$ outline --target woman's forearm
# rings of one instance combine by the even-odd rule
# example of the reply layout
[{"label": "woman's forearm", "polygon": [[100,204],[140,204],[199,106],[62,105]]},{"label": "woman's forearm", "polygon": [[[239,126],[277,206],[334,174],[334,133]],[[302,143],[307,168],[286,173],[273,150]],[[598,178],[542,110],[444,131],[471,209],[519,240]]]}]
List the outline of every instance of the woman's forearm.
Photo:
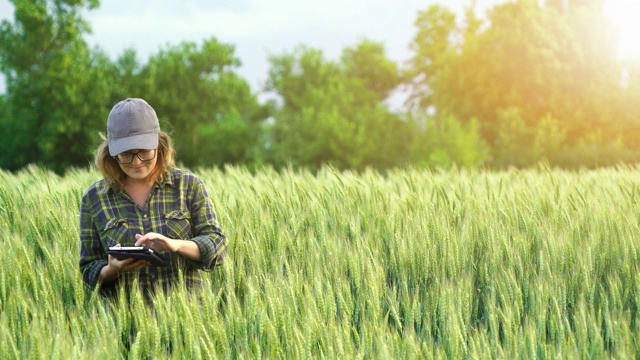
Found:
[{"label": "woman's forearm", "polygon": [[188,240],[173,240],[178,242],[179,245],[176,248],[176,253],[189,259],[195,261],[202,261],[202,256],[200,250],[198,246],[194,241]]}]

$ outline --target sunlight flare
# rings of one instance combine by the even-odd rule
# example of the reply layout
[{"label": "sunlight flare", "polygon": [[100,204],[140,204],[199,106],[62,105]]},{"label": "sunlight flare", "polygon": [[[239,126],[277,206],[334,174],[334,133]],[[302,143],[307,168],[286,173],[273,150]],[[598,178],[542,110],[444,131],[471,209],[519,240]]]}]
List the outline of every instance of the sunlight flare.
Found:
[{"label": "sunlight flare", "polygon": [[617,31],[619,40],[618,49],[620,56],[624,58],[636,58],[640,57],[640,22],[638,17],[640,14],[640,1],[634,0],[608,0],[604,6],[604,11],[607,17],[611,20]]}]

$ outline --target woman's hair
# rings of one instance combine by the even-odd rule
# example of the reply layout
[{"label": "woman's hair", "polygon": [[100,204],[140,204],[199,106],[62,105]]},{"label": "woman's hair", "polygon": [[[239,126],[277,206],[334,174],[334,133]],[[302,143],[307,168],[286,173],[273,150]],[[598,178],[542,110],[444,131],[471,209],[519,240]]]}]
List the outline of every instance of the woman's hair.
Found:
[{"label": "woman's hair", "polygon": [[[103,134],[100,134],[103,140],[96,151],[95,158],[96,165],[108,183],[117,183],[120,187],[124,187],[124,182],[127,176],[121,168],[115,158],[111,156],[109,152],[108,141]],[[157,161],[155,167],[149,175],[150,182],[158,181],[162,181],[169,168],[175,166],[174,162],[175,152],[170,138],[167,133],[160,131],[158,135]]]}]

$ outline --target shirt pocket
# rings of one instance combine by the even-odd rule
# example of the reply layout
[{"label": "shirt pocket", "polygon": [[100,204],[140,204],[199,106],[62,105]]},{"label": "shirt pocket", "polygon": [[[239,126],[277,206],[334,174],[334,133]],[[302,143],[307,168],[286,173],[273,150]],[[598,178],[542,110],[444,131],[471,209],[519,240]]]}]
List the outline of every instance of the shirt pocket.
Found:
[{"label": "shirt pocket", "polygon": [[187,240],[191,238],[191,217],[189,211],[175,210],[166,214],[165,217],[167,228],[167,235],[169,238]]},{"label": "shirt pocket", "polygon": [[131,245],[131,239],[129,229],[128,218],[110,218],[99,227],[100,237],[103,243],[109,246],[113,246],[117,244],[124,246]]}]

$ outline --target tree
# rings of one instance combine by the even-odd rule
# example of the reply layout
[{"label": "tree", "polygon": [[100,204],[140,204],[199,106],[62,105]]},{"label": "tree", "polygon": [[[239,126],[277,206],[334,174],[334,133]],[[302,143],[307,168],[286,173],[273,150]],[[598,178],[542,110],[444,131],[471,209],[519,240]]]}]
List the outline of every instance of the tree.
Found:
[{"label": "tree", "polygon": [[[577,144],[579,139],[591,136],[594,131],[600,134],[603,142],[616,141],[627,125],[623,120],[625,108],[619,101],[623,94],[620,84],[622,66],[615,57],[613,33],[602,13],[602,1],[550,1],[543,4],[534,0],[518,0],[497,5],[488,13],[487,22],[481,25],[470,11],[466,16],[466,24],[458,24],[451,13],[439,7],[432,7],[418,15],[417,34],[412,43],[415,53],[411,63],[411,72],[414,103],[423,108],[434,107],[439,114],[452,114],[461,121],[479,120],[482,137],[493,147],[492,154],[497,155],[505,139],[504,129],[509,128],[503,121],[522,121],[521,125],[530,138],[552,118],[557,121],[566,145]],[[534,159],[535,155],[530,157],[528,143],[516,141],[517,151],[508,156]],[[504,111],[517,111],[518,117],[503,117]]]},{"label": "tree", "polygon": [[259,104],[249,85],[234,72],[240,61],[233,55],[233,46],[219,43],[216,39],[204,40],[201,46],[188,42],[162,49],[145,64],[139,64],[134,48],[127,50],[114,63],[99,49],[90,50],[81,36],[89,31],[89,26],[79,15],[83,8],[93,9],[99,1],[61,0],[16,1],[14,22],[4,21],[0,27],[0,63],[7,78],[7,92],[0,120],[2,151],[0,155],[0,167],[16,169],[31,163],[37,163],[58,171],[68,167],[86,165],[99,140],[99,132],[104,132],[107,113],[116,102],[127,97],[143,97],[153,105],[169,132],[173,132],[180,160],[188,166],[207,166],[229,162],[246,164],[260,162],[262,141],[260,135],[262,123],[269,115],[270,107]]},{"label": "tree", "polygon": [[136,72],[137,64],[130,52],[120,59],[120,64],[125,64],[128,73],[138,85],[140,97],[145,97],[155,109],[167,129],[173,134],[180,161],[189,166],[202,166],[221,165],[225,163],[249,164],[261,161],[261,142],[260,135],[262,123],[270,114],[270,106],[258,104],[256,96],[252,94],[248,83],[233,71],[241,64],[233,53],[235,48],[231,45],[223,44],[213,38],[202,41],[201,47],[191,42],[183,42],[176,46],[168,46],[150,58],[149,63]]},{"label": "tree", "polygon": [[344,49],[340,61],[330,61],[323,58],[322,51],[301,46],[292,52],[270,57],[271,68],[269,72],[268,89],[277,93],[281,103],[274,116],[274,121],[269,130],[268,141],[271,161],[279,166],[292,165],[314,167],[329,163],[338,168],[362,169],[366,167],[385,168],[407,161],[411,131],[411,124],[402,121],[384,106],[384,101],[401,80],[397,66],[385,56],[383,46],[378,43],[364,40],[354,47]]},{"label": "tree", "polygon": [[104,70],[108,60],[100,51],[92,52],[81,36],[89,31],[89,26],[80,15],[81,10],[95,8],[99,1],[68,0],[34,1],[14,0],[15,13],[13,23],[5,19],[0,25],[0,64],[7,81],[6,116],[0,123],[0,141],[4,149],[0,154],[0,167],[16,169],[30,163],[38,163],[60,172],[68,166],[85,166],[97,138],[96,128],[103,123],[104,100],[109,91],[108,82]]},{"label": "tree", "polygon": [[626,109],[626,115],[625,122],[629,124],[626,130],[623,134],[623,142],[634,149],[640,149],[640,102],[637,100],[640,99],[640,58],[628,59],[625,64],[625,71],[623,85],[624,89],[624,93],[620,100],[620,107]]},{"label": "tree", "polygon": [[440,81],[440,77],[445,73],[449,59],[456,55],[459,45],[452,40],[459,36],[459,29],[456,24],[456,17],[454,13],[443,7],[435,5],[430,7],[425,11],[419,11],[415,23],[417,32],[410,46],[415,53],[405,74],[405,81],[409,82],[410,95],[409,102],[414,110],[425,111],[435,105],[434,95],[440,91],[440,87],[447,86],[447,79]]}]

